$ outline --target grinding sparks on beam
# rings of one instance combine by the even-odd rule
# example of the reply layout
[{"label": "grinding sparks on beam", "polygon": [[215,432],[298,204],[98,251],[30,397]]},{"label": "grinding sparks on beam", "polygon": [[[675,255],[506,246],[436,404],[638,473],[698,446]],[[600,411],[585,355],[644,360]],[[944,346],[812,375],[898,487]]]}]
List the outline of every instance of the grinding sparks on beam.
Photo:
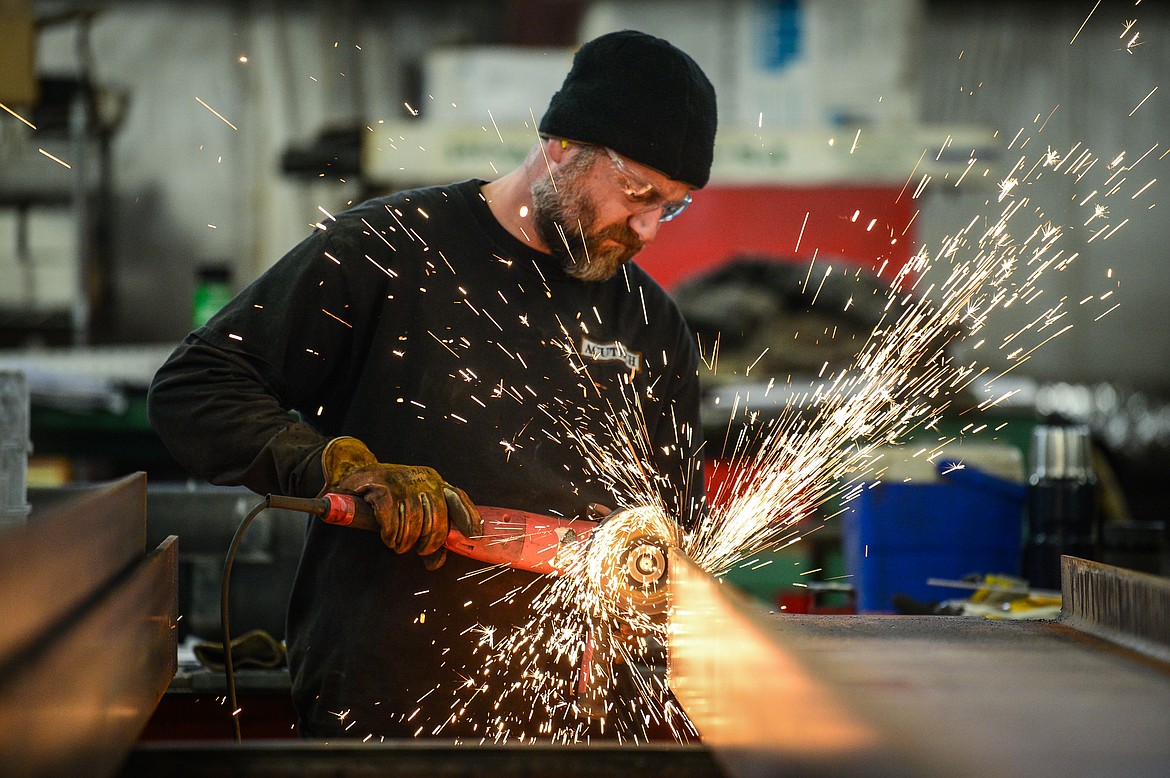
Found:
[{"label": "grinding sparks on beam", "polygon": [[[611,426],[601,431],[579,422],[574,405],[542,402],[539,407],[554,427],[545,433],[559,445],[571,446],[583,454],[593,477],[605,484],[620,508],[578,542],[562,544],[556,558],[561,575],[543,583],[527,623],[504,634],[484,626],[480,646],[485,661],[469,675],[456,697],[456,709],[448,723],[456,721],[473,698],[488,694],[504,702],[524,700],[520,708],[533,711],[525,720],[504,716],[483,724],[483,738],[496,742],[548,740],[573,743],[585,738],[592,723],[630,743],[648,740],[647,726],[663,726],[682,741],[695,735],[685,716],[671,703],[665,677],[635,673],[633,694],[611,695],[616,678],[611,669],[616,661],[634,668],[662,642],[665,605],[665,560],[670,548],[682,545],[681,532],[661,498],[661,480],[651,464],[651,440],[644,424],[639,398],[630,391],[623,393],[623,407],[604,406]],[[601,401],[587,367],[564,326],[563,355],[578,368],[587,402]],[[548,658],[584,669],[576,679],[548,670]],[[501,686],[497,678],[514,677],[518,668],[526,683]],[[629,711],[615,711],[613,705],[627,706]]]},{"label": "grinding sparks on beam", "polygon": [[[1014,238],[1011,224],[1034,205],[1019,185],[1032,183],[1033,172],[1023,177],[1004,179],[995,201],[999,213],[990,214],[981,232],[975,230],[982,217],[973,220],[932,257],[923,250],[914,256],[890,286],[886,318],[874,331],[851,366],[808,389],[817,404],[810,419],[796,402],[788,405],[773,424],[758,426],[752,433],[758,449],[748,468],[752,476],[729,486],[703,524],[684,547],[693,560],[712,573],[724,572],[740,559],[780,542],[794,526],[834,499],[847,500],[862,488],[862,478],[880,477],[882,466],[875,453],[879,445],[899,442],[915,429],[931,426],[954,401],[955,394],[990,372],[976,360],[962,364],[946,354],[946,345],[961,339],[981,345],[984,326],[996,312],[1014,305],[1044,305],[1043,271],[1063,269],[1070,260],[1057,247],[1066,230],[1036,214],[1041,223],[1019,231],[1025,238]],[[1035,349],[1067,330],[1067,326],[1042,335],[1064,316],[1064,301],[1057,301],[998,345],[1012,365],[989,382],[1027,361]],[[898,307],[903,282],[934,293],[903,309]],[[1095,202],[1088,221],[1109,219],[1109,207]],[[1025,336],[1042,339],[1036,347],[1012,347],[1013,342]],[[1050,168],[1062,157],[1050,151],[1046,156]],[[747,446],[737,443],[737,454]]]},{"label": "grinding sparks on beam", "polygon": [[[803,391],[791,386],[793,398],[773,422],[761,423],[745,397],[735,410],[749,428],[723,453],[746,464],[739,479],[726,483],[695,531],[683,533],[657,495],[635,395],[624,408],[610,408],[611,428],[603,434],[583,432],[573,423],[571,409],[545,407],[562,431],[557,440],[585,451],[596,476],[606,480],[618,501],[620,523],[595,533],[539,596],[530,624],[507,635],[496,634],[480,648],[489,658],[467,690],[473,694],[521,695],[537,713],[533,721],[497,720],[484,729],[485,738],[499,742],[540,738],[572,743],[587,721],[620,721],[612,705],[625,705],[643,721],[665,726],[683,741],[694,733],[684,713],[673,707],[665,680],[650,673],[636,674],[633,697],[601,693],[617,681],[609,670],[616,661],[636,668],[648,650],[669,640],[664,621],[645,609],[648,591],[637,601],[614,591],[614,562],[633,537],[654,537],[666,547],[678,546],[701,567],[717,576],[759,553],[799,541],[798,526],[835,501],[847,502],[884,472],[877,447],[903,441],[913,430],[933,428],[945,410],[952,409],[959,392],[982,380],[990,393],[997,379],[1027,361],[1036,350],[1067,331],[1065,301],[1045,302],[1044,271],[1059,272],[1078,256],[1059,247],[1068,230],[1045,216],[1027,193],[1041,170],[1060,169],[1061,161],[1080,153],[1080,162],[1059,172],[1079,179],[1098,159],[1077,145],[1063,154],[1048,148],[1034,166],[1021,160],[985,204],[990,213],[975,217],[932,254],[923,246],[890,282],[884,316],[849,367],[826,375]],[[1031,305],[1041,310],[1025,326],[996,343],[988,341],[984,327],[1009,307]],[[589,666],[592,689],[540,670],[536,658],[547,651]],[[997,347],[1011,366],[997,373],[973,358],[963,362],[948,355],[947,346],[960,340],[973,345],[972,354]],[[511,662],[531,662],[524,686],[493,689],[493,672]],[[1089,221],[1109,221],[1110,207],[1089,197],[1082,205],[1090,209]],[[1004,391],[977,404],[984,411],[1012,395]],[[920,455],[932,458],[948,441],[925,445]],[[636,730],[617,734],[635,743],[645,734]],[[1037,222],[1013,229],[1028,214]],[[908,302],[907,289],[922,294],[916,302]],[[1120,187],[1110,194],[1130,196]]]}]

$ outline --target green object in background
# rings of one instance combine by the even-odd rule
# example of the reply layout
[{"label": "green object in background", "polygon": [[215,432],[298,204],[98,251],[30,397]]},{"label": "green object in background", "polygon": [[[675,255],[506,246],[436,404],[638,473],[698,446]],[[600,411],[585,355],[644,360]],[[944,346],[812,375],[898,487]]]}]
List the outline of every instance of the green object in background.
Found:
[{"label": "green object in background", "polygon": [[[820,532],[806,534],[800,542],[778,550],[756,553],[734,566],[720,577],[744,593],[771,605],[776,605],[783,596],[809,592],[804,586],[813,582],[855,584],[847,567],[842,540],[845,511],[852,509],[852,503],[842,503],[839,489],[816,511],[820,517],[830,517]],[[917,428],[900,441],[912,453],[921,448],[929,452],[947,442],[953,447],[965,444],[1000,445],[1018,449],[1021,463],[1027,456],[1031,443],[1032,431],[1038,422],[1034,412],[1030,409],[1012,410],[997,409],[996,413],[969,414],[959,417],[944,416],[929,429]],[[822,592],[817,597],[817,607],[842,608],[851,606],[851,596],[843,592]],[[808,519],[808,530],[814,526],[816,520]],[[929,460],[923,455],[922,462],[929,467]]]},{"label": "green object in background", "polygon": [[200,268],[197,275],[193,301],[193,327],[198,328],[202,326],[231,300],[232,296],[230,271],[226,266],[214,265]]},{"label": "green object in background", "polygon": [[797,543],[781,549],[756,553],[735,565],[723,575],[723,579],[740,590],[762,601],[775,604],[779,593],[790,588],[796,583],[803,582],[802,574],[813,568],[811,550],[807,543]]}]

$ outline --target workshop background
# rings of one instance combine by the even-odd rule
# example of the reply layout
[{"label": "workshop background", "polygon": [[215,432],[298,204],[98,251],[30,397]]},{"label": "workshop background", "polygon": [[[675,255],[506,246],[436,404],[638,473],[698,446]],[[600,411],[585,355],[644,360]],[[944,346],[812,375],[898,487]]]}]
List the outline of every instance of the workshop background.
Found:
[{"label": "workshop background", "polygon": [[[1141,0],[494,0],[226,2],[0,0],[0,428],[0,773],[114,775],[133,746],[141,775],[173,774],[185,760],[196,775],[212,755],[149,749],[151,743],[224,739],[242,709],[248,740],[296,738],[283,645],[285,608],[308,520],[301,512],[269,509],[250,524],[235,556],[230,602],[220,602],[225,553],[259,495],[191,480],[165,450],[146,417],[146,387],[173,346],[333,212],[395,189],[501,174],[520,161],[536,139],[534,127],[582,41],[625,27],[663,36],[694,56],[715,83],[721,117],[710,184],[637,260],[674,295],[703,347],[707,491],[717,508],[738,479],[753,477],[752,444],[770,421],[819,411],[810,388],[849,366],[883,314],[892,279],[922,249],[937,257],[970,224],[976,234],[995,219],[1005,179],[1026,158],[1029,220],[1061,228],[1067,265],[1043,275],[1044,307],[1062,301],[1062,316],[1015,341],[1039,310],[1025,305],[996,309],[976,343],[959,337],[947,352],[959,364],[977,357],[988,371],[958,391],[935,424],[880,452],[883,470],[856,476],[781,542],[739,561],[710,592],[745,592],[762,614],[813,614],[788,626],[809,631],[808,663],[836,658],[858,712],[872,699],[877,721],[899,721],[899,701],[919,713],[901,749],[934,748],[947,766],[996,765],[954,774],[1012,774],[1004,765],[1065,765],[1165,768],[1164,673],[1154,659],[1131,662],[1114,646],[1090,656],[1082,632],[1068,639],[1060,597],[1090,593],[1072,614],[1092,626],[1122,613],[1127,648],[1153,633],[1165,660],[1170,488],[1170,221],[1162,216],[1169,152],[1170,7]],[[689,633],[714,636],[688,673],[686,639],[670,647],[686,681],[706,678],[733,692],[733,744],[757,719],[781,723],[786,748],[812,747],[812,774],[858,774],[883,764],[880,751],[842,752],[852,730],[785,664],[750,653],[730,622],[712,618]],[[563,772],[554,752],[437,751],[416,743],[380,758],[415,759],[423,776],[445,761],[496,774]],[[614,762],[589,774],[717,775],[705,750],[613,752]],[[238,711],[227,706],[221,605],[241,641]],[[306,760],[321,759],[332,776],[345,751],[276,750],[283,774],[309,774]],[[1137,571],[1132,578],[1084,564],[1062,590],[1059,551]],[[1046,150],[1074,159],[1091,149],[1093,179],[1043,168]],[[892,613],[985,616],[990,619],[864,620]],[[907,278],[894,307],[933,294]],[[682,564],[677,589],[713,583]],[[888,657],[895,672],[867,676],[873,658]],[[1054,624],[1061,652],[1035,640]],[[233,751],[228,758],[260,761],[259,751]],[[718,730],[703,733],[705,746],[720,746]],[[1090,195],[1081,179],[1105,182]]]},{"label": "workshop background", "polygon": [[[978,415],[944,420],[971,462],[1023,484],[1036,428],[1055,421],[1089,426],[1103,506],[1103,557],[1138,569],[1165,573],[1166,468],[1170,443],[1170,319],[1164,310],[1170,287],[1170,220],[1159,217],[1170,106],[1160,81],[1170,70],[1170,9],[1161,4],[903,0],[638,0],[433,0],[429,2],[0,2],[0,101],[13,110],[0,114],[0,275],[0,369],[19,376],[10,391],[27,391],[30,416],[14,425],[18,455],[27,458],[28,503],[53,490],[142,470],[150,477],[151,534],[180,534],[182,634],[210,636],[217,630],[216,590],[223,551],[252,496],[188,482],[148,428],[143,399],[152,372],[180,339],[332,212],[393,189],[500,173],[519,161],[534,139],[532,126],[563,77],[578,42],[626,26],[666,37],[692,55],[712,78],[719,96],[720,124],[713,177],[684,218],[668,225],[639,261],[672,292],[700,334],[723,337],[720,369],[706,376],[705,427],[714,443],[730,438],[728,410],[743,387],[815,378],[823,363],[848,364],[849,347],[793,341],[793,333],[819,326],[869,331],[874,312],[842,308],[857,283],[877,289],[923,245],[933,252],[978,214],[1021,154],[1011,140],[1023,128],[1053,149],[1092,147],[1105,164],[1123,151],[1155,184],[1111,216],[1125,228],[1093,241],[1068,176],[1044,179],[1034,195],[1069,232],[1065,249],[1081,256],[1066,271],[1045,276],[1046,294],[1067,299],[1066,331],[1000,382],[1012,399]],[[788,608],[853,607],[836,585],[851,578],[840,519],[817,539],[750,560],[728,577],[753,595]],[[295,569],[302,520],[290,515],[256,532],[239,564],[239,626],[283,634],[283,589]],[[853,281],[838,273],[817,301],[799,291],[812,263],[860,270]],[[1019,329],[1034,311],[999,313],[986,332],[992,343]],[[717,480],[736,467],[712,444],[709,472]],[[15,522],[29,510],[22,493],[7,515]],[[1009,366],[1002,354],[985,352],[993,373]],[[1108,305],[1075,304],[1106,295]]]}]

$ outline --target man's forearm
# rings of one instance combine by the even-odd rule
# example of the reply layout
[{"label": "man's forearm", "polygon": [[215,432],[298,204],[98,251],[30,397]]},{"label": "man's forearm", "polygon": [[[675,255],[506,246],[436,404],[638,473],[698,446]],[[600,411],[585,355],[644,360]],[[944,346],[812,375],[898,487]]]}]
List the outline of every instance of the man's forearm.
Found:
[{"label": "man's forearm", "polygon": [[245,355],[228,352],[190,335],[156,374],[149,396],[149,412],[153,426],[175,459],[193,475],[220,484],[247,486],[257,492],[309,496],[319,492],[324,483],[319,456],[328,439],[310,425],[296,420],[281,402],[273,378],[264,375],[263,365],[252,364]]}]

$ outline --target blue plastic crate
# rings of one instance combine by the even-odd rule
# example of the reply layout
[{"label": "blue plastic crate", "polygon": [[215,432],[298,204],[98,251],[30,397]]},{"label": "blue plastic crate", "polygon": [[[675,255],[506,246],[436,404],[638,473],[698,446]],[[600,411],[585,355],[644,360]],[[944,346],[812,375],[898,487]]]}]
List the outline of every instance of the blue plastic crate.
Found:
[{"label": "blue plastic crate", "polygon": [[894,594],[902,594],[927,603],[964,595],[954,589],[927,585],[928,578],[959,579],[970,574],[1019,574],[1024,486],[988,475],[969,466],[951,472],[949,463],[939,462],[939,472],[943,474],[940,482],[878,484],[864,490],[851,504],[844,516],[844,546],[847,568],[851,574],[859,612],[892,612]]}]

